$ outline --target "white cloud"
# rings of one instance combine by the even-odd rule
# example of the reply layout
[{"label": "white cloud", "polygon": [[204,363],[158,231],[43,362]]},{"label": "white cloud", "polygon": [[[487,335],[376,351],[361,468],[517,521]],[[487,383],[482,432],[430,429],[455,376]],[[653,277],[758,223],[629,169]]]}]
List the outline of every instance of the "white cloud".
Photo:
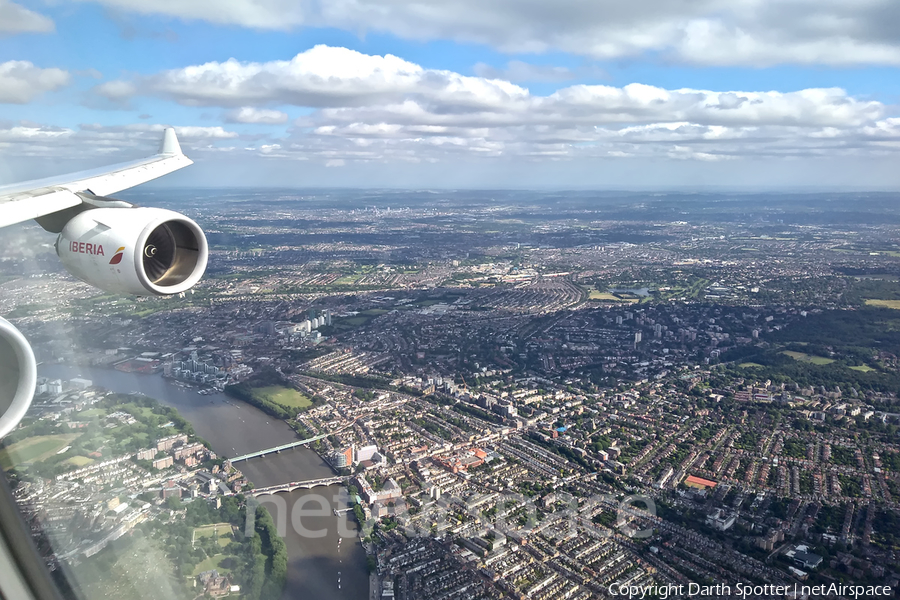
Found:
[{"label": "white cloud", "polygon": [[279,104],[321,108],[325,118],[337,121],[387,119],[398,122],[413,121],[428,125],[465,124],[471,126],[579,122],[587,124],[694,120],[712,124],[747,124],[770,123],[806,125],[859,124],[881,116],[885,108],[880,102],[855,100],[840,89],[808,89],[795,92],[722,92],[686,89],[671,90],[635,83],[620,88],[606,85],[572,85],[547,96],[533,96],[527,89],[503,80],[466,76],[447,70],[428,69],[391,55],[373,56],[342,48],[317,46],[288,60],[246,64],[233,59],[166,71],[131,81],[111,81],[96,87],[98,93],[117,101],[139,94],[169,97],[186,105],[237,106],[228,118],[245,122],[263,122],[281,118],[282,113],[257,107]]},{"label": "white cloud", "polygon": [[[498,110],[488,101],[460,106],[452,102],[432,101],[413,98],[397,103],[322,109],[316,115],[330,125],[356,123],[480,127],[546,126],[551,127],[669,123],[686,121],[710,125],[744,126],[749,125],[852,126],[871,122],[884,114],[885,108],[880,102],[855,100],[840,89],[809,89],[796,92],[720,92],[684,89],[670,90],[638,84],[621,87],[572,85],[547,96],[526,96],[507,103],[503,110]],[[731,98],[736,94],[747,100],[731,109],[720,109],[719,97]]]},{"label": "white cloud", "polygon": [[226,122],[233,123],[258,124],[282,124],[287,122],[289,118],[287,114],[281,111],[268,109],[260,109],[246,106],[229,112],[225,115]]},{"label": "white cloud", "polygon": [[175,130],[178,137],[187,141],[205,139],[231,139],[239,137],[238,133],[225,130],[220,126],[209,126],[205,127],[197,126],[175,126]]},{"label": "white cloud", "polygon": [[118,100],[139,93],[170,97],[183,104],[195,106],[205,105],[241,107],[266,104],[288,104],[311,107],[360,105],[378,100],[400,99],[409,94],[455,102],[459,104],[491,102],[498,107],[512,99],[527,96],[527,90],[505,81],[463,76],[452,71],[430,70],[392,55],[372,56],[344,48],[319,45],[297,55],[289,61],[272,61],[264,63],[244,63],[233,59],[171,70],[131,82],[115,81],[98,86],[97,93]]},{"label": "white cloud", "polygon": [[710,162],[725,160],[733,160],[738,157],[726,154],[720,154],[698,151],[696,149],[684,146],[673,145],[667,155],[669,158],[677,160],[696,160]]},{"label": "white cloud", "polygon": [[620,87],[605,85],[570,85],[547,95],[534,95],[527,89],[499,79],[464,76],[450,71],[429,69],[393,56],[370,56],[342,48],[317,46],[287,61],[244,63],[234,60],[167,71],[131,81],[109,82],[130,93],[172,98],[183,104],[240,107],[226,113],[228,121],[264,123],[284,121],[284,113],[265,106],[293,105],[314,110],[296,121],[287,139],[264,134],[256,140],[259,155],[326,161],[437,161],[460,155],[520,157],[525,160],[620,156],[648,156],[706,161],[758,155],[781,156],[862,153],[891,148],[898,126],[888,107],[880,102],[855,98],[839,88],[815,88],[789,92],[763,91],[668,89],[636,83]]},{"label": "white cloud", "polygon": [[[728,186],[829,185],[892,187],[900,185],[894,168],[900,151],[900,119],[886,116],[860,127],[722,126],[680,122],[592,127],[566,124],[476,128],[406,124],[321,125],[321,130],[297,127],[287,136],[236,134],[220,127],[178,127],[183,147],[197,165],[163,181],[163,185],[308,185],[451,187],[513,186],[620,187],[708,184]],[[164,124],[122,126],[83,125],[72,129],[32,123],[0,122],[0,183],[47,176],[149,155],[156,150]]]},{"label": "white cloud", "polygon": [[30,102],[40,94],[58,89],[69,84],[71,77],[67,71],[56,68],[40,68],[27,61],[8,61],[0,64],[0,103],[26,104]]},{"label": "white cloud", "polygon": [[863,64],[900,64],[900,32],[896,25],[900,9],[896,0],[652,0],[559,0],[550,3],[545,0],[394,0],[388,3],[378,0],[298,0],[92,0],[104,5],[143,14],[161,14],[179,18],[261,29],[289,30],[300,27],[337,27],[357,33],[376,30],[415,40],[445,39],[489,45],[507,53],[564,51],[601,60],[660,53],[671,60],[699,64],[764,66],[784,63],[844,65]]},{"label": "white cloud", "polygon": [[[11,157],[51,157],[64,160],[93,162],[93,166],[101,166],[113,160],[123,160],[150,155],[156,151],[163,131],[168,125],[140,123],[122,126],[106,126],[98,124],[82,124],[77,129],[58,127],[27,122],[0,122],[0,157],[7,159]],[[203,127],[197,126],[175,126],[176,132],[186,152],[204,152],[212,148],[218,151],[222,149],[212,145],[219,141],[239,138],[238,133],[225,130],[222,126]]]},{"label": "white cloud", "polygon": [[56,140],[69,137],[75,132],[71,129],[63,128],[46,127],[34,124],[24,123],[6,125],[6,127],[0,126],[0,142],[39,142]]},{"label": "white cloud", "polygon": [[876,122],[863,128],[864,133],[874,139],[881,139],[893,141],[900,141],[900,118],[888,118]]},{"label": "white cloud", "polygon": [[0,0],[0,35],[4,35],[24,33],[43,33],[52,32],[55,28],[52,20],[46,17],[8,0]]}]

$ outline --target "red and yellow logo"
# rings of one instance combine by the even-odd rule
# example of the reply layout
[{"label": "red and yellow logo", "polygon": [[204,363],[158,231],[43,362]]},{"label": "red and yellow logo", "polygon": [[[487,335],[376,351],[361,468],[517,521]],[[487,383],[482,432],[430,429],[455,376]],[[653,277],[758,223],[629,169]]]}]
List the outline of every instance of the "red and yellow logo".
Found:
[{"label": "red and yellow logo", "polygon": [[119,264],[123,257],[123,252],[126,247],[119,247],[116,251],[112,258],[110,259],[109,264],[114,265]]}]

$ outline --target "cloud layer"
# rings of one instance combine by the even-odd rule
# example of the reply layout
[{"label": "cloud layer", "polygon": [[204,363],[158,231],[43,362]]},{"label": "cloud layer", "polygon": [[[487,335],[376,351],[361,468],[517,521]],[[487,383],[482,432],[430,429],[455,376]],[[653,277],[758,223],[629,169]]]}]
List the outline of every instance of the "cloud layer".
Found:
[{"label": "cloud layer", "polygon": [[[165,124],[138,124],[122,126],[106,126],[98,124],[83,124],[77,128],[58,127],[27,122],[0,122],[0,153],[17,157],[40,157],[78,159],[96,157],[115,156],[115,160],[123,161],[131,157],[138,157],[152,154],[157,150]],[[233,140],[239,137],[236,132],[229,131],[220,126],[174,126],[185,151],[200,152],[211,148],[214,141]]]},{"label": "cloud layer", "polygon": [[214,62],[167,71],[130,81],[114,81],[103,84],[97,92],[126,101],[143,95],[168,98],[189,106],[236,107],[225,114],[227,122],[277,124],[288,118],[278,107],[292,106],[315,110],[296,122],[288,137],[247,143],[261,155],[332,161],[438,161],[454,156],[512,156],[560,160],[568,158],[648,156],[709,161],[755,156],[787,157],[896,152],[899,122],[881,102],[857,99],[836,88],[799,90],[794,92],[750,91],[671,90],[640,84],[617,86],[572,84],[544,97],[503,79],[466,76],[447,70],[427,69],[394,56],[371,56],[343,48],[317,46],[288,60],[262,63]]},{"label": "cloud layer", "polygon": [[170,70],[132,82],[118,81],[108,82],[98,87],[98,93],[120,101],[133,94],[153,95],[170,98],[188,106],[226,106],[242,107],[264,104],[285,104],[310,107],[351,106],[401,99],[411,94],[452,102],[480,102],[489,97],[498,103],[527,95],[527,90],[505,81],[463,76],[450,71],[428,70],[392,55],[372,56],[344,48],[318,45],[286,61],[282,60],[260,63],[244,63],[234,59]]},{"label": "cloud layer", "polygon": [[256,124],[262,124],[273,125],[286,123],[289,119],[288,115],[282,111],[267,109],[261,109],[245,106],[226,113],[225,118],[226,122],[233,123]]},{"label": "cloud layer", "polygon": [[102,5],[144,14],[160,14],[179,18],[261,29],[289,30],[301,27],[333,27],[361,33],[368,31],[384,32],[415,40],[443,39],[488,45],[508,53],[537,53],[561,51],[598,59],[613,59],[657,53],[668,60],[704,65],[742,65],[758,67],[784,63],[841,65],[870,64],[900,65],[900,5],[894,0],[650,0],[559,0],[551,3],[544,0],[461,0],[450,2],[443,0],[332,0],[328,2],[276,0],[92,0]]}]

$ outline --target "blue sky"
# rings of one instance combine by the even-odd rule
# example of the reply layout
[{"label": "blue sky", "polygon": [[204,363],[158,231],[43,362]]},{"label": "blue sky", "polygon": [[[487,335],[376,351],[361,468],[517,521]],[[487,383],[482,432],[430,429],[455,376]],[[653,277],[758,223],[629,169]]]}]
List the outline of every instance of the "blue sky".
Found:
[{"label": "blue sky", "polygon": [[625,4],[613,1],[461,0],[457,2],[342,0],[321,4],[280,0],[101,0],[63,3],[0,1],[0,183],[149,154],[163,126],[174,125],[196,166],[164,180],[173,185],[628,188],[700,187],[898,189],[900,139],[900,12],[891,1],[640,0]]}]

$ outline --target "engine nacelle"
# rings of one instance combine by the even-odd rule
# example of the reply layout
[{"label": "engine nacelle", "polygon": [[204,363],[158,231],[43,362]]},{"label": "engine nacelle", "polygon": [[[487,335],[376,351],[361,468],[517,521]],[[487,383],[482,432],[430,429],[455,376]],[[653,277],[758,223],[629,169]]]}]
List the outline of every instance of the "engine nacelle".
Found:
[{"label": "engine nacelle", "polygon": [[31,403],[34,394],[37,377],[35,357],[30,346],[22,334],[5,319],[0,318],[0,438],[2,438],[14,428],[21,421]]},{"label": "engine nacelle", "polygon": [[207,241],[201,229],[193,220],[170,210],[146,207],[98,208],[81,212],[68,221],[57,239],[56,249],[61,261],[70,273],[89,284],[110,292],[143,295],[169,295],[186,291],[199,281],[206,268],[208,257]]}]

